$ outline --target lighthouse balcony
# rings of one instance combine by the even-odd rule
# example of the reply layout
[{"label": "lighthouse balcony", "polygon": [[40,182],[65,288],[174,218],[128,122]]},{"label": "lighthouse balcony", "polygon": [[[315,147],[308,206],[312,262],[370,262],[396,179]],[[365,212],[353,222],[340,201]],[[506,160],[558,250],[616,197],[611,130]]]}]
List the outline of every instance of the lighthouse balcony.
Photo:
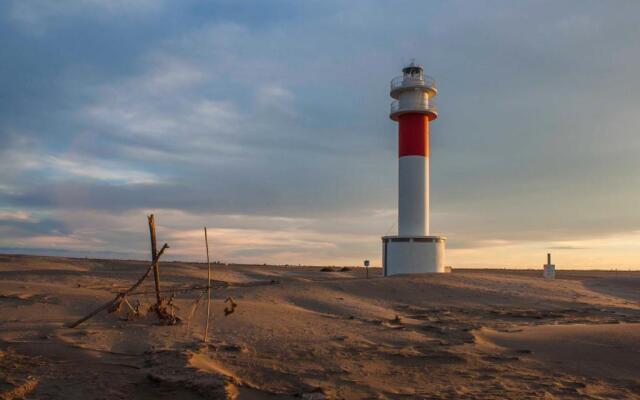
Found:
[{"label": "lighthouse balcony", "polygon": [[390,95],[394,98],[398,98],[400,92],[409,89],[419,89],[430,92],[434,95],[437,94],[436,84],[434,79],[427,75],[416,76],[402,75],[391,80],[390,87]]},{"label": "lighthouse balcony", "polygon": [[437,106],[434,99],[432,97],[429,101],[419,102],[411,102],[399,101],[397,100],[392,102],[390,108],[390,118],[395,121],[397,121],[399,116],[403,114],[414,113],[424,114],[428,116],[429,120],[433,120],[437,118],[438,115]]}]

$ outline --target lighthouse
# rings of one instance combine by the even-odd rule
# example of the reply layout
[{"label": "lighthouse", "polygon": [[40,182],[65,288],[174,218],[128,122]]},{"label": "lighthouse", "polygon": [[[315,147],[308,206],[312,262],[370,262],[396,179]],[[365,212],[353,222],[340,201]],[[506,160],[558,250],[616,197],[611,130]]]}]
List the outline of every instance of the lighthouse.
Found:
[{"label": "lighthouse", "polygon": [[430,235],[429,224],[429,125],[438,115],[434,99],[437,93],[435,82],[432,78],[424,74],[424,68],[413,61],[402,70],[403,74],[393,79],[390,85],[390,96],[395,99],[391,104],[390,118],[398,123],[398,154],[399,158],[398,193],[398,236],[382,236],[383,251],[382,256],[384,276],[411,273],[431,273],[444,272],[445,237]]}]

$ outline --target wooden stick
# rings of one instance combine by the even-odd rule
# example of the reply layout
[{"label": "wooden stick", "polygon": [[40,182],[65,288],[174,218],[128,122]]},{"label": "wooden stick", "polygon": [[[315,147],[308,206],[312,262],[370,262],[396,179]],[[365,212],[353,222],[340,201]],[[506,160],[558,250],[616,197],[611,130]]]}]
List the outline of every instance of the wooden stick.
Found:
[{"label": "wooden stick", "polygon": [[190,322],[198,307],[201,300],[204,296],[206,293],[206,291],[203,291],[199,297],[197,298],[192,307],[188,315],[186,327],[187,333],[189,333],[190,327]]},{"label": "wooden stick", "polygon": [[160,286],[159,264],[158,266],[159,259],[157,254],[156,239],[155,220],[153,214],[148,216],[149,230],[150,232],[151,248],[152,264],[154,273],[154,277],[156,293],[157,306],[159,307],[161,303]]},{"label": "wooden stick", "polygon": [[207,312],[204,337],[204,342],[207,343],[208,339],[209,324],[210,314],[211,292],[211,270],[209,254],[208,238],[207,233],[207,229],[208,228],[204,227],[205,241],[207,258],[208,272],[207,295]]},{"label": "wooden stick", "polygon": [[123,300],[128,307],[129,307],[130,311],[134,313],[135,314],[137,314],[137,312],[125,297]]},{"label": "wooden stick", "polygon": [[[120,301],[127,295],[134,291],[148,276],[153,268],[153,263],[148,268],[145,273],[135,284],[125,291],[120,293],[112,300],[98,308],[93,311],[84,317],[68,325],[66,325],[70,328],[74,328],[96,315],[102,311],[109,308],[113,305]],[[160,257],[169,246],[165,243],[156,257],[159,259]]]}]

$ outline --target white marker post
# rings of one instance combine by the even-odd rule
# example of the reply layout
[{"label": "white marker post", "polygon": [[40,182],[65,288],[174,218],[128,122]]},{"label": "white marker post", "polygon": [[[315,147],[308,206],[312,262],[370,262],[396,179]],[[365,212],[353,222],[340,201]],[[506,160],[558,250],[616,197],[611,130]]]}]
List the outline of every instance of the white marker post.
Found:
[{"label": "white marker post", "polygon": [[547,255],[547,264],[543,265],[543,277],[546,279],[555,279],[555,265],[551,263],[551,255],[549,252]]}]

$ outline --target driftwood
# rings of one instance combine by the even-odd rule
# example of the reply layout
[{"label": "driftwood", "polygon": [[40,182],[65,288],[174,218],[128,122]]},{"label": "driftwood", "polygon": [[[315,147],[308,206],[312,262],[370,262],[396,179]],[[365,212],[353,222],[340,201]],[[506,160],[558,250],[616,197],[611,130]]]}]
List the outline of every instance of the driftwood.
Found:
[{"label": "driftwood", "polygon": [[[23,399],[34,390],[35,390],[38,385],[39,381],[36,377],[28,376],[25,381],[20,384],[13,387],[12,389],[6,391],[0,392],[0,400],[4,400]],[[15,385],[15,382],[10,382],[12,383]]]},{"label": "driftwood", "polygon": [[154,215],[150,214],[148,217],[149,230],[150,232],[151,248],[152,264],[154,274],[154,278],[156,293],[156,305],[159,310],[162,300],[160,294],[160,286],[159,263],[159,259],[157,251],[156,239],[155,220]]},{"label": "driftwood", "polygon": [[204,227],[205,243],[206,247],[206,251],[208,271],[207,292],[207,308],[205,328],[204,337],[205,344],[208,340],[209,325],[210,315],[211,291],[211,268],[209,254],[208,238],[207,233],[207,229],[208,228]]},{"label": "driftwood", "polygon": [[[169,300],[166,305],[163,304],[164,300],[161,296],[159,262],[159,253],[157,252],[156,239],[155,219],[153,213],[148,216],[149,229],[151,244],[152,266],[154,274],[154,278],[156,298],[156,304],[149,309],[155,312],[159,320],[169,325],[174,325],[180,323],[180,318],[176,317],[173,311],[173,298]],[[170,310],[167,310],[167,306],[169,306]]]},{"label": "driftwood", "polygon": [[[155,293],[156,301],[148,310],[155,312],[160,321],[168,325],[174,325],[180,323],[181,319],[175,315],[175,309],[179,309],[173,303],[176,293],[181,293],[193,291],[203,291],[195,302],[187,318],[187,333],[189,330],[190,322],[197,309],[202,298],[207,294],[207,311],[205,325],[204,338],[205,344],[208,340],[211,311],[211,293],[212,289],[211,270],[207,231],[206,227],[204,228],[208,270],[206,286],[196,285],[189,287],[172,287],[162,290],[160,286],[160,280],[159,261],[164,252],[169,246],[165,243],[159,251],[157,251],[155,221],[154,214],[147,215],[150,235],[152,261],[144,274],[128,289],[120,291],[114,291],[116,297],[75,322],[66,325],[73,329],[106,309],[110,313],[118,311],[122,308],[123,304],[129,308],[129,316],[133,318],[141,315],[139,301],[135,308],[126,298],[126,296]],[[215,281],[218,287],[241,286],[260,286],[280,283],[276,280],[258,282],[250,282],[242,284],[233,284],[222,281]],[[154,292],[143,291],[136,291],[139,287],[151,273],[152,270],[154,275]],[[234,312],[237,305],[232,298],[228,297],[224,302],[229,304],[224,308],[224,315],[228,316]],[[165,302],[161,293],[172,292],[169,300]]]},{"label": "driftwood", "polygon": [[[148,276],[153,268],[154,264],[151,264],[148,268],[145,273],[135,284],[125,291],[120,293],[112,300],[98,308],[93,311],[84,317],[68,325],[66,325],[70,328],[74,328],[101,312],[105,310],[119,305],[125,297],[139,287],[142,283]],[[157,256],[158,260],[160,257],[169,246],[165,243],[159,252],[158,252]]]},{"label": "driftwood", "polygon": [[225,303],[229,303],[229,307],[225,307],[224,311],[225,315],[225,317],[233,313],[234,313],[235,309],[237,306],[232,297],[227,297],[227,300],[226,298]]},{"label": "driftwood", "polygon": [[[176,325],[181,323],[181,318],[177,317],[173,311],[174,305],[172,304],[173,298],[167,302],[166,307],[162,302],[159,306],[156,304],[152,305],[149,310],[155,312],[159,320],[163,323],[167,325]],[[170,310],[167,310],[167,306],[169,306]]]}]

